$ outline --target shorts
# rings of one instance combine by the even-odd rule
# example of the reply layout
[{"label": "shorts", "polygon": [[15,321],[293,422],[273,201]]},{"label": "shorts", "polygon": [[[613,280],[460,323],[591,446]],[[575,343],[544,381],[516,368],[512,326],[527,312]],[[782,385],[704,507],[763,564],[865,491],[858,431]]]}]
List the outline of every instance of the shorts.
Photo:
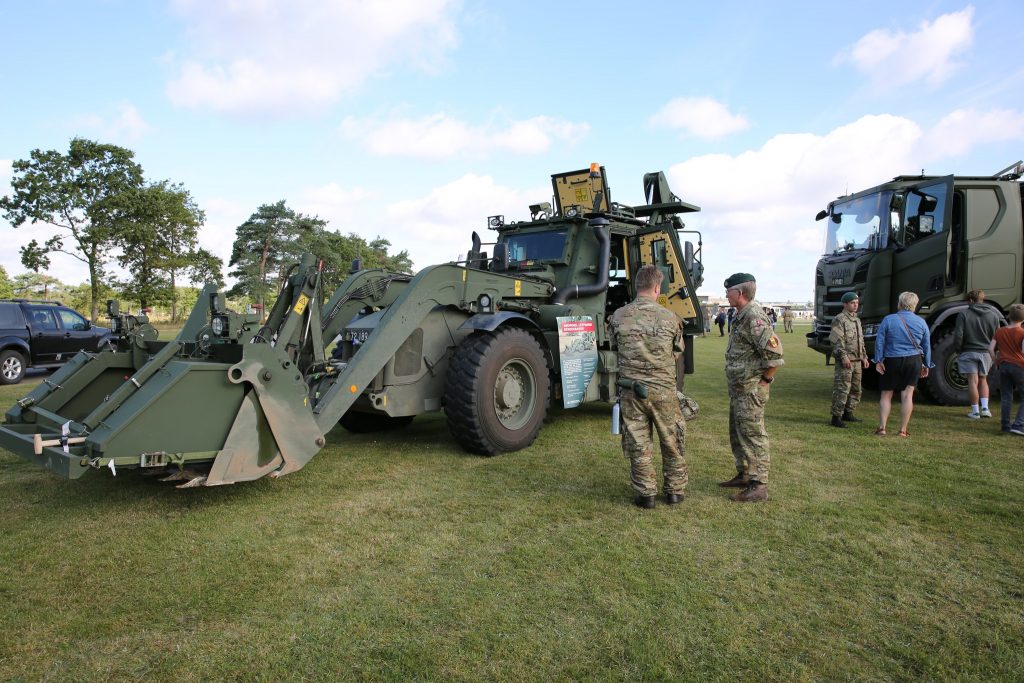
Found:
[{"label": "shorts", "polygon": [[991,367],[992,360],[991,355],[987,352],[964,352],[959,354],[957,362],[959,371],[961,375],[972,374],[976,374],[982,377],[987,376]]},{"label": "shorts", "polygon": [[901,392],[908,387],[916,387],[922,368],[922,355],[901,357],[888,357],[884,359],[885,371],[879,378],[879,388],[884,391],[892,391]]}]

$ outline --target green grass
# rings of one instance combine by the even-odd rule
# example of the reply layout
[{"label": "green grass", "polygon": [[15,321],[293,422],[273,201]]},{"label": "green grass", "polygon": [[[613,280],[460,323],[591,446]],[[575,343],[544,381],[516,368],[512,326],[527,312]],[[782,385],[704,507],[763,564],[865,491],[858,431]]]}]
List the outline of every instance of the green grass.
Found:
[{"label": "green grass", "polygon": [[[787,358],[767,412],[772,451],[771,503],[732,505],[715,483],[732,475],[722,360],[725,343],[716,334],[695,342],[699,373],[688,378],[687,390],[703,407],[687,434],[690,494],[681,506],[645,512],[632,508],[626,461],[609,429],[607,405],[556,412],[531,449],[490,459],[464,455],[448,436],[443,416],[424,416],[400,433],[362,436],[332,431],[327,448],[302,470],[279,480],[184,492],[128,472],[66,481],[0,452],[0,679],[7,680],[530,680],[649,680],[1020,679],[1024,669],[1023,516],[1017,480],[1024,441],[998,433],[998,420],[967,421],[962,409],[917,405],[908,440],[872,436],[878,396],[869,392],[860,414],[867,422],[842,431],[827,426],[832,369],[805,347],[799,326],[797,334],[782,334]],[[28,384],[0,390],[4,406],[29,390]]]}]

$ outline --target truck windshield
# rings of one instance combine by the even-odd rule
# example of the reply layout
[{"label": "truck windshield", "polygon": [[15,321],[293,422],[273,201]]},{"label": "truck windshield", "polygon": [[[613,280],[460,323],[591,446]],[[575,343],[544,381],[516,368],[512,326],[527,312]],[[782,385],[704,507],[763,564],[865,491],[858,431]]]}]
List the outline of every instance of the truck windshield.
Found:
[{"label": "truck windshield", "polygon": [[508,251],[510,263],[520,263],[528,261],[562,261],[564,252],[567,232],[563,230],[559,231],[517,234],[509,236],[505,241]]},{"label": "truck windshield", "polygon": [[890,223],[890,203],[893,192],[888,190],[844,201],[837,201],[832,205],[831,215],[827,221],[825,253],[835,253],[841,251],[855,249],[880,249],[885,247],[888,242]]}]

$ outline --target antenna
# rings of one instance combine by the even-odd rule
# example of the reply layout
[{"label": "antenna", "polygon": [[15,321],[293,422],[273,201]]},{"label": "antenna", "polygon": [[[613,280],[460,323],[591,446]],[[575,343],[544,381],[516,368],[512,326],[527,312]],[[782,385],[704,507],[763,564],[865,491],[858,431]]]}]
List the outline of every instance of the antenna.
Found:
[{"label": "antenna", "polygon": [[1024,172],[1024,161],[1019,160],[1004,169],[993,175],[993,178],[1003,178],[1005,175],[1005,179],[1010,180],[1015,180],[1021,177]]}]

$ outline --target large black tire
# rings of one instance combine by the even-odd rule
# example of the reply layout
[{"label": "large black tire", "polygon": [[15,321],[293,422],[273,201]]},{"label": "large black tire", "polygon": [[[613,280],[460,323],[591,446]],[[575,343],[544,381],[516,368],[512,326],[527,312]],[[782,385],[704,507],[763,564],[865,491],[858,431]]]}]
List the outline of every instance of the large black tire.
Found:
[{"label": "large black tire", "polygon": [[954,336],[952,331],[948,331],[937,338],[932,344],[932,361],[935,367],[930,370],[928,377],[918,384],[933,402],[942,405],[967,405],[969,400],[966,379],[960,373],[957,366],[957,361],[959,354],[954,348]]},{"label": "large black tire", "polygon": [[19,383],[24,376],[26,368],[24,356],[19,351],[12,349],[8,349],[0,352],[0,384],[7,385],[11,385]]},{"label": "large black tire", "polygon": [[343,415],[339,422],[349,432],[358,434],[388,431],[404,427],[412,422],[415,416],[399,416],[395,417],[381,413],[361,413],[350,410]]},{"label": "large black tire", "polygon": [[449,366],[445,392],[445,411],[450,432],[461,446],[472,453],[490,456],[527,447],[534,441],[546,416],[549,396],[549,372],[543,351],[537,341],[526,331],[508,328],[492,333],[479,334],[467,338],[458,348]]}]

